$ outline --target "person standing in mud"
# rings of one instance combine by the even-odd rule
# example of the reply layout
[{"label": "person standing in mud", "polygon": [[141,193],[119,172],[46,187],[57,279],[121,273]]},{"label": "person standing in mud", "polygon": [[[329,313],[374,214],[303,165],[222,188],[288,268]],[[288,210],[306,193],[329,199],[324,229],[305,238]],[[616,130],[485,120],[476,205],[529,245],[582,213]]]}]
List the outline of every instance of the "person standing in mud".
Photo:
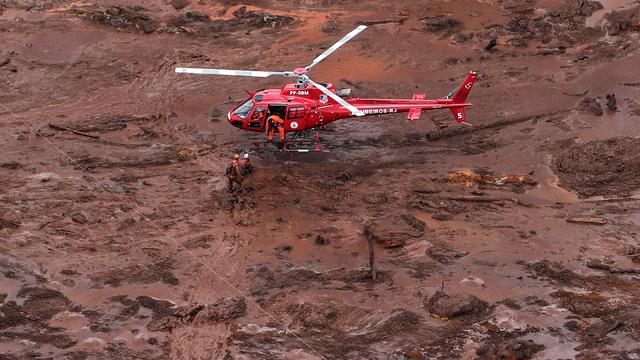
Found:
[{"label": "person standing in mud", "polygon": [[228,165],[226,169],[226,175],[228,179],[228,191],[233,193],[234,189],[234,183],[237,184],[238,189],[242,191],[242,174],[240,170],[240,166],[239,161],[240,157],[239,154],[236,154],[233,159]]},{"label": "person standing in mud", "polygon": [[250,174],[254,172],[254,167],[250,161],[250,157],[248,153],[245,153],[239,163],[240,174],[241,173],[243,177],[243,178]]}]

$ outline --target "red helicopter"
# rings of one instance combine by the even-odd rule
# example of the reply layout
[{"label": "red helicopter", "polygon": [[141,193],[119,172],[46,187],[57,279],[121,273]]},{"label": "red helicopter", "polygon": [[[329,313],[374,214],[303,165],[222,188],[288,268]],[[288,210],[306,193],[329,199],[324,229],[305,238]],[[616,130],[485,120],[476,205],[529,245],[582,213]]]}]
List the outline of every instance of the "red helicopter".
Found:
[{"label": "red helicopter", "polygon": [[[312,61],[310,65],[290,71],[275,72],[177,67],[174,72],[180,73],[253,77],[264,78],[272,76],[296,77],[296,84],[288,84],[280,89],[266,89],[255,92],[242,104],[228,112],[228,121],[234,126],[243,130],[258,132],[264,132],[267,126],[266,121],[270,115],[276,114],[283,120],[285,133],[307,133],[312,129],[321,129],[326,125],[337,120],[353,117],[401,113],[408,112],[408,120],[419,120],[422,110],[450,109],[456,121],[467,125],[464,108],[473,105],[465,101],[479,74],[471,71],[460,87],[442,98],[436,99],[425,99],[425,93],[414,94],[412,99],[371,99],[349,98],[350,89],[336,91],[332,84],[319,84],[310,79],[307,72],[347,42],[367,28],[363,24],[352,31]],[[316,132],[314,151],[321,151],[319,133]],[[283,142],[281,148],[288,149]],[[297,151],[310,151],[298,149]]]}]

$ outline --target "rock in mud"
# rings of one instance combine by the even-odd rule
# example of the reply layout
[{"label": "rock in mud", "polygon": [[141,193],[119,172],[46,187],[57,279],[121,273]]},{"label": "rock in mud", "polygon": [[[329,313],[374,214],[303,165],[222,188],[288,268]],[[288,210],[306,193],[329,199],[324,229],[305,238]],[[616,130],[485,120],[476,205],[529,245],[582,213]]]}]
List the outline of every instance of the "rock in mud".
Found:
[{"label": "rock in mud", "polygon": [[603,110],[601,104],[594,98],[588,97],[584,97],[576,106],[576,110],[581,113],[585,114],[596,115],[598,116],[603,115]]},{"label": "rock in mud", "polygon": [[554,162],[554,169],[560,180],[559,185],[575,192],[581,197],[600,196],[619,194],[626,194],[640,188],[640,139],[634,138],[614,138],[606,140],[600,140],[574,146],[557,156]]},{"label": "rock in mud", "polygon": [[247,307],[244,298],[237,298],[235,299],[222,299],[213,304],[210,304],[204,307],[194,318],[194,323],[199,324],[210,324],[233,319],[246,315]]},{"label": "rock in mud", "polygon": [[433,315],[444,318],[451,319],[463,316],[476,315],[485,312],[489,306],[487,302],[483,301],[472,295],[462,294],[448,295],[442,291],[438,291],[424,304],[428,311]]}]

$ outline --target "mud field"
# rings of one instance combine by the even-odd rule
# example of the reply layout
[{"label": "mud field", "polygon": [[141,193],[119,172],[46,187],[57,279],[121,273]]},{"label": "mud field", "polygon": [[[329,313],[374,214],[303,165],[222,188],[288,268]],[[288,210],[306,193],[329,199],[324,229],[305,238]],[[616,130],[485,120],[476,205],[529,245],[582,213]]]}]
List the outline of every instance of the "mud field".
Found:
[{"label": "mud field", "polygon": [[[226,0],[50,1],[0,0],[0,359],[640,359],[640,72],[640,1],[545,0],[373,1],[340,0],[236,1]],[[364,23],[372,26],[313,70],[313,79],[351,88],[356,97],[410,97],[415,92],[426,92],[428,97],[444,96],[473,69],[481,74],[468,100],[474,104],[467,114],[474,127],[443,124],[450,112],[424,112],[421,121],[409,122],[404,115],[360,118],[333,123],[322,135],[328,154],[300,154],[259,151],[252,145],[264,135],[238,131],[226,122],[226,112],[245,98],[243,90],[283,86],[285,80],[206,77],[174,74],[175,65],[284,71],[304,65],[354,27]],[[257,171],[244,194],[227,194],[224,169],[230,157],[241,150],[251,152]],[[375,241],[376,281],[370,280],[367,239]]]}]

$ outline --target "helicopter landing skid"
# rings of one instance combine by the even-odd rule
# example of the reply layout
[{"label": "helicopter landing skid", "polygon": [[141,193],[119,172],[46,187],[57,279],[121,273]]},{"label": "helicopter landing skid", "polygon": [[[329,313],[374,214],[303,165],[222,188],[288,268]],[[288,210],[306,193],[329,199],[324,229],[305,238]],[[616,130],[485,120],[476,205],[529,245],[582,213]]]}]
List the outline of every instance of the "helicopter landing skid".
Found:
[{"label": "helicopter landing skid", "polygon": [[[320,139],[320,135],[317,131],[313,139],[297,138],[287,141],[283,142],[255,142],[255,145],[259,148],[264,150],[268,150],[266,146],[267,144],[271,144],[279,150],[277,151],[286,152],[296,152],[300,153],[319,152],[327,153],[330,151],[322,149]],[[314,147],[305,147],[310,145]],[[304,147],[299,147],[302,145]]]}]

